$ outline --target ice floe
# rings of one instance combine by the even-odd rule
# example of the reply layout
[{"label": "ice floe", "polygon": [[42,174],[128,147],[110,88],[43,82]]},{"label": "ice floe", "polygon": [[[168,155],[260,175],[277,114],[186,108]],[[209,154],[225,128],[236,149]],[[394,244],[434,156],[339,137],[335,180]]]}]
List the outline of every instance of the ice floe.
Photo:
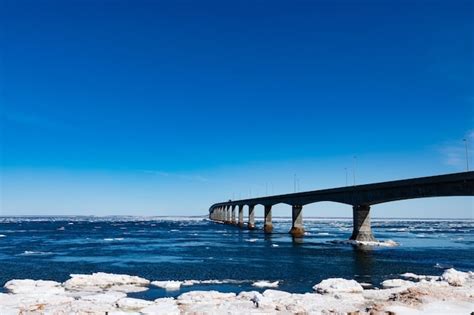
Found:
[{"label": "ice floe", "polygon": [[326,232],[321,232],[317,233],[317,235],[322,236],[327,236],[332,235],[330,233]]},{"label": "ice floe", "polygon": [[125,239],[121,237],[119,238],[105,238],[102,240],[107,241],[121,241]]},{"label": "ice floe", "polygon": [[16,294],[29,293],[33,293],[37,292],[40,293],[44,292],[48,292],[48,294],[60,294],[65,292],[64,288],[63,288],[59,282],[43,280],[37,280],[24,279],[20,280],[11,280],[6,283],[3,287],[10,293]]},{"label": "ice floe", "polygon": [[390,279],[382,282],[381,284],[384,289],[398,288],[402,287],[406,288],[410,287],[414,285],[414,282],[400,279]]},{"label": "ice floe", "polygon": [[117,303],[118,308],[125,310],[139,310],[146,307],[150,306],[154,304],[152,301],[149,301],[141,299],[124,297],[124,298],[119,299],[116,303]]},{"label": "ice floe", "polygon": [[358,246],[370,246],[377,247],[375,246],[384,247],[392,247],[399,246],[399,243],[396,242],[392,240],[378,241],[362,241],[352,240],[348,240],[347,243]]},{"label": "ice floe", "polygon": [[[181,286],[184,283],[181,281],[153,281],[152,280],[151,285],[162,288],[169,291],[174,291],[179,290]],[[189,285],[191,284],[186,284]]]},{"label": "ice floe", "polygon": [[419,275],[412,273],[403,273],[405,274],[401,274],[400,276],[406,279],[417,281],[422,281],[420,280],[429,281],[436,281],[440,279],[440,277],[436,276],[423,275]]},{"label": "ice floe", "polygon": [[255,281],[257,282],[252,283],[252,286],[260,288],[268,287],[270,288],[274,288],[278,287],[279,283],[279,281],[269,282],[270,281],[261,280],[259,281]]},{"label": "ice floe", "polygon": [[[171,315],[186,314],[345,314],[383,314],[390,311],[399,314],[470,314],[474,308],[474,273],[447,269],[441,277],[416,275],[409,273],[403,274],[404,278],[417,280],[418,282],[396,279],[385,280],[382,285],[385,289],[363,289],[358,281],[339,278],[332,278],[324,280],[314,286],[314,293],[296,294],[274,289],[267,289],[262,293],[255,291],[245,291],[238,294],[213,291],[192,291],[184,293],[175,298],[161,298],[154,301],[128,297],[125,291],[115,290],[121,287],[137,287],[146,289],[150,284],[149,280],[135,276],[100,273],[88,275],[71,275],[70,279],[63,283],[53,281],[24,279],[8,281],[5,285],[6,293],[0,293],[0,315],[19,314],[128,314],[167,314]],[[236,280],[187,280],[183,281],[158,281],[165,287],[172,285],[190,285],[207,282],[223,283]],[[275,284],[279,281],[271,282],[262,280],[253,283]]]},{"label": "ice floe", "polygon": [[330,241],[330,243],[341,244],[349,244],[354,246],[369,247],[395,247],[400,245],[400,244],[392,240],[376,241],[367,241],[347,240],[332,240],[334,241]]},{"label": "ice floe", "polygon": [[359,293],[363,291],[363,287],[355,280],[350,280],[339,278],[329,278],[331,279],[326,279],[322,281],[317,285],[313,286],[313,290],[314,290],[318,293],[322,294],[331,293]]},{"label": "ice floe", "polygon": [[22,253],[18,255],[21,256],[44,256],[51,255],[54,253],[50,252],[34,251],[25,251]]},{"label": "ice floe", "polygon": [[63,284],[66,289],[78,291],[92,291],[94,292],[107,290],[111,291],[130,292],[135,292],[143,290],[149,285],[150,281],[146,279],[135,276],[124,275],[120,274],[111,274],[99,272],[91,275],[79,274],[72,274],[70,279]]}]

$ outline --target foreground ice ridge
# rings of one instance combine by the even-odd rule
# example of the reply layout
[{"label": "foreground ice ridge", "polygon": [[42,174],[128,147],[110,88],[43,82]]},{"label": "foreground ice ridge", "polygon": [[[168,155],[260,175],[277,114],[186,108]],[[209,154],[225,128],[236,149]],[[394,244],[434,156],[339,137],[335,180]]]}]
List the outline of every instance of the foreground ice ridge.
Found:
[{"label": "foreground ice ridge", "polygon": [[[252,281],[239,280],[227,279],[222,280],[189,280],[179,281],[175,280],[155,281],[151,281],[151,285],[162,288],[168,291],[175,291],[179,290],[183,286],[191,286],[199,284],[237,284],[246,283]],[[267,281],[257,281],[252,284],[253,286],[262,287],[277,287],[279,282],[280,281],[273,282],[271,283]]]},{"label": "foreground ice ridge", "polygon": [[[226,280],[150,281],[146,279],[134,276],[102,273],[96,273],[89,275],[71,275],[70,279],[63,283],[51,281],[25,279],[8,281],[4,287],[8,293],[0,293],[0,315],[33,314],[194,314],[387,314],[438,314],[470,314],[474,309],[474,273],[458,271],[452,268],[447,270],[440,276],[425,276],[408,273],[400,275],[406,279],[388,279],[381,283],[382,289],[363,289],[360,283],[350,279],[334,278],[324,280],[314,286],[314,292],[302,294],[294,294],[269,288],[262,293],[256,291],[242,292],[238,294],[213,291],[193,291],[182,294],[176,298],[161,298],[151,301],[127,297],[127,293],[147,290],[150,284],[173,288],[183,285],[191,285],[199,283],[221,283]],[[261,280],[254,283],[256,287],[277,286],[279,281],[271,282]]]}]

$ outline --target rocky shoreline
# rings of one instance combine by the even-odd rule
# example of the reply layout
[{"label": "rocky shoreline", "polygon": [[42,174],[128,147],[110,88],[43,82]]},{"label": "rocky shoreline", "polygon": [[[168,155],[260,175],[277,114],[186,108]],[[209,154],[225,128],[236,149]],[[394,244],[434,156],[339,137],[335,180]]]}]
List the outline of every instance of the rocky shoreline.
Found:
[{"label": "rocky shoreline", "polygon": [[[237,294],[212,291],[193,291],[182,294],[176,298],[160,298],[153,301],[127,297],[127,293],[146,291],[152,285],[173,290],[183,286],[209,282],[214,283],[220,280],[152,281],[135,276],[99,273],[88,275],[71,275],[70,279],[63,283],[41,280],[12,280],[7,282],[4,287],[8,293],[0,293],[0,314],[5,315],[30,314],[175,314],[408,314],[471,314],[474,310],[474,273],[448,269],[440,276],[428,276],[409,273],[403,274],[397,279],[384,280],[381,284],[382,289],[364,289],[362,285],[354,280],[334,278],[324,280],[314,286],[314,292],[302,294],[294,294],[269,288],[262,293],[255,291],[248,291]],[[258,281],[256,287],[276,287],[278,282]]]}]

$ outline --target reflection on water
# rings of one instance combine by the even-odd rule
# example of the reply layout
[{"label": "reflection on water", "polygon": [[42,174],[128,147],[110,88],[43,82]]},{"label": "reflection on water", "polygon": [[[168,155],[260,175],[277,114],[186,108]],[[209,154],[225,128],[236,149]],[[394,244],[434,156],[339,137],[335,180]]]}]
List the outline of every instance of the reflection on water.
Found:
[{"label": "reflection on water", "polygon": [[353,272],[357,281],[361,282],[372,283],[373,266],[374,262],[373,252],[373,248],[365,246],[363,247],[353,247]]}]

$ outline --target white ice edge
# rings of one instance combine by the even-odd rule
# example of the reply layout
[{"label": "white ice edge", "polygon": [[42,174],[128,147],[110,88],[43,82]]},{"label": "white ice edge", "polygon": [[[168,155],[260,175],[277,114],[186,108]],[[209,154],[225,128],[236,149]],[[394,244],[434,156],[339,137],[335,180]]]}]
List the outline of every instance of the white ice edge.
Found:
[{"label": "white ice edge", "polygon": [[[334,311],[342,313],[364,311],[376,304],[384,310],[396,310],[401,314],[419,314],[425,311],[440,310],[439,315],[443,312],[453,314],[469,314],[474,308],[474,273],[451,269],[446,269],[440,277],[419,275],[408,273],[400,275],[405,278],[417,279],[417,282],[398,279],[388,279],[381,283],[389,289],[363,289],[360,283],[350,279],[334,278],[326,279],[315,285],[313,293],[295,294],[278,290],[268,289],[261,293],[255,291],[236,293],[223,293],[215,291],[191,291],[180,295],[176,298],[161,298],[151,301],[126,297],[126,292],[134,292],[148,288],[150,284],[149,280],[135,276],[101,273],[89,275],[76,274],[64,283],[41,280],[10,280],[4,286],[9,293],[0,293],[0,314],[14,314],[40,311],[47,314],[66,313],[109,313],[139,312],[143,314],[166,314],[209,313],[222,313],[245,314],[258,312],[271,314],[276,313],[278,309],[283,309],[290,313],[321,313]],[[171,280],[161,282],[171,287],[177,283],[191,285],[199,283],[222,283],[241,280],[189,280],[183,281]],[[277,286],[279,281],[258,280],[252,283],[255,287]],[[404,296],[411,293],[418,304],[404,303],[402,299],[396,297],[400,294]],[[418,290],[422,295],[416,297]]]}]

